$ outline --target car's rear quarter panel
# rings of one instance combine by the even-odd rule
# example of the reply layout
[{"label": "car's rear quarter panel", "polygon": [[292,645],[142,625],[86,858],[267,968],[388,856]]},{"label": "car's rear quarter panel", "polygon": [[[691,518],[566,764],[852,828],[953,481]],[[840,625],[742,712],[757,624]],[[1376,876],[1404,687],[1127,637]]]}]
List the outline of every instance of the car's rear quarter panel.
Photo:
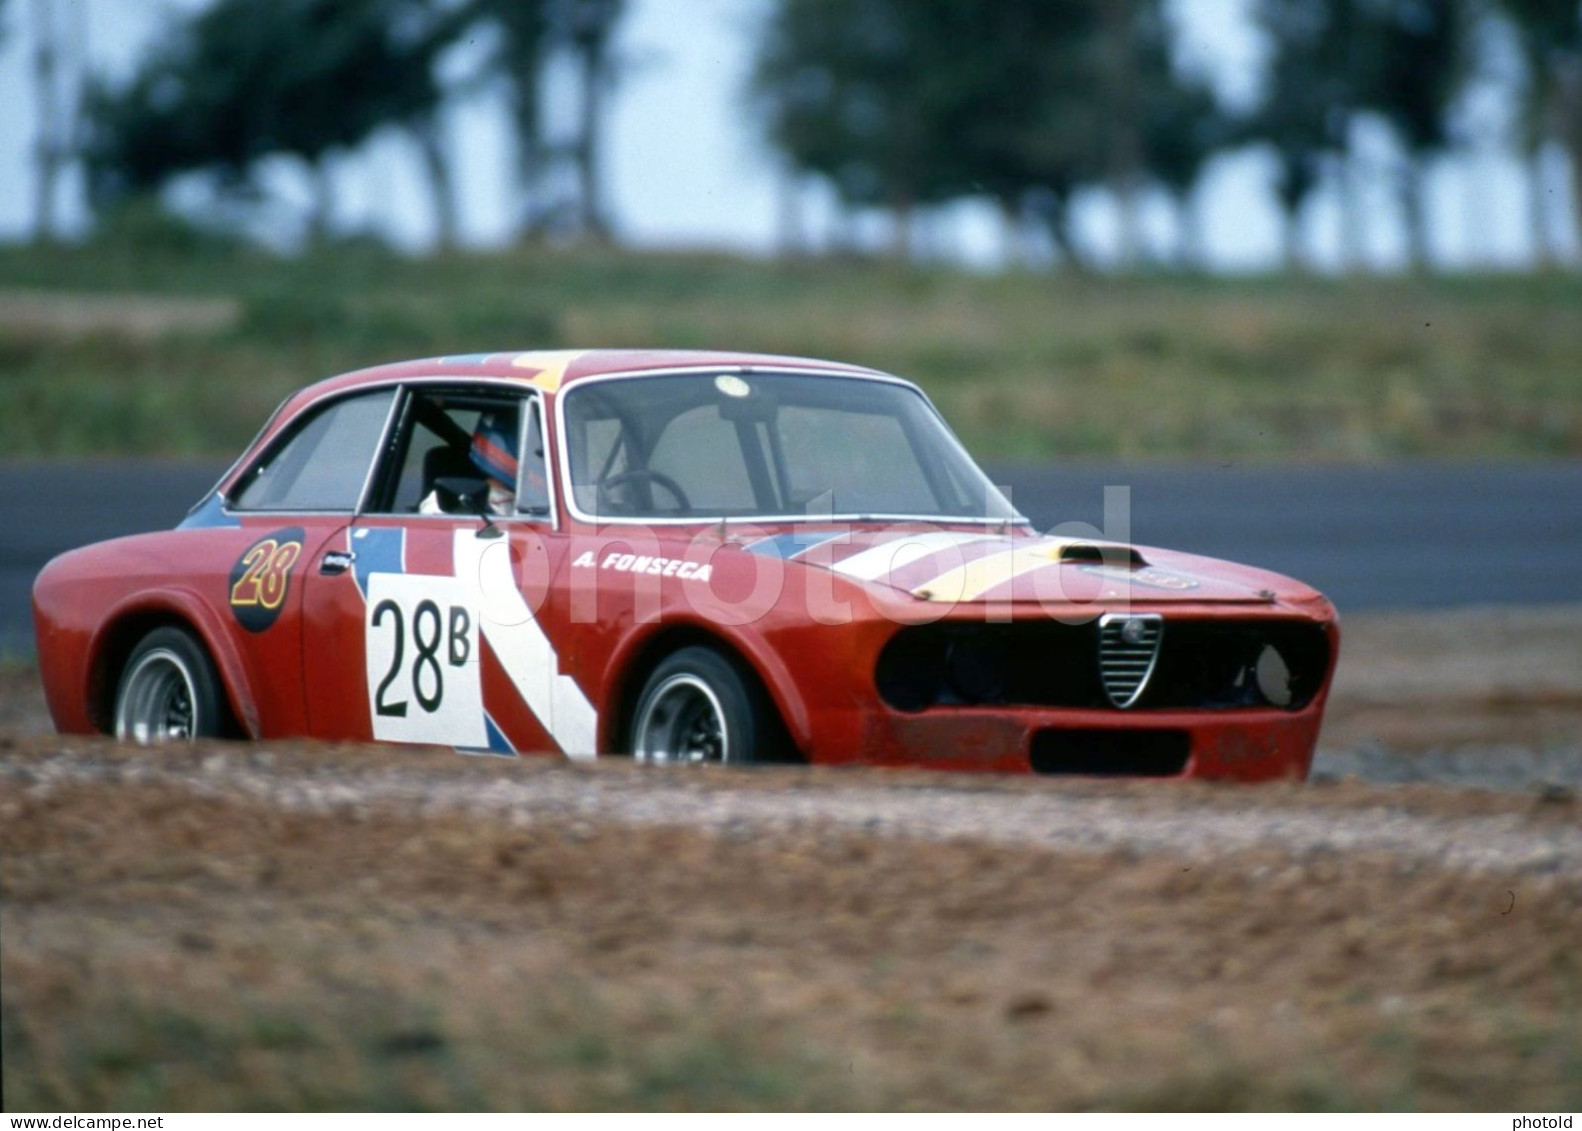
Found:
[{"label": "car's rear quarter panel", "polygon": [[92,733],[108,729],[119,665],[143,634],[162,624],[177,624],[195,633],[214,661],[238,725],[250,736],[303,733],[302,638],[297,608],[301,598],[301,584],[289,584],[279,618],[265,633],[246,633],[229,614],[231,574],[242,553],[272,522],[232,528],[167,531],[114,540],[70,552],[49,562],[35,583],[33,601],[42,682],[56,728],[67,733]]}]

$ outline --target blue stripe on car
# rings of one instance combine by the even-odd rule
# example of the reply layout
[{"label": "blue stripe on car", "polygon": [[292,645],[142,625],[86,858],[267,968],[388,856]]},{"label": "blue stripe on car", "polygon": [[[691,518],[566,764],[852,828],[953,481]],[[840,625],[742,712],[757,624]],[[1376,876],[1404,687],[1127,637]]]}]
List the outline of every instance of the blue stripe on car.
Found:
[{"label": "blue stripe on car", "polygon": [[354,575],[359,589],[366,600],[369,577],[373,573],[404,573],[404,529],[397,527],[360,527],[354,529],[350,544],[354,555]]},{"label": "blue stripe on car", "polygon": [[784,559],[792,559],[818,546],[838,539],[847,535],[849,531],[829,531],[795,532],[772,536],[747,545],[744,549],[756,554]]}]

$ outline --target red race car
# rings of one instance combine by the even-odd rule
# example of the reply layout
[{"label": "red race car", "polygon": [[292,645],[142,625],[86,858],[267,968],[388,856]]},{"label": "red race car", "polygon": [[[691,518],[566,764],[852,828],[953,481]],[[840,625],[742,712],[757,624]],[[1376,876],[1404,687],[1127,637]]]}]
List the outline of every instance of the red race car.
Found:
[{"label": "red race car", "polygon": [[1334,608],[1312,588],[1256,569],[1118,542],[1037,534],[978,469],[916,386],[880,372],[825,362],[751,355],[593,351],[472,355],[403,363],[328,379],[291,396],[219,484],[176,529],[97,544],[54,559],[35,582],[34,609],[41,674],[56,727],[149,742],[205,736],[289,737],[441,744],[478,752],[630,753],[648,761],[862,763],[956,769],[1257,780],[1306,776],[1339,643]]}]

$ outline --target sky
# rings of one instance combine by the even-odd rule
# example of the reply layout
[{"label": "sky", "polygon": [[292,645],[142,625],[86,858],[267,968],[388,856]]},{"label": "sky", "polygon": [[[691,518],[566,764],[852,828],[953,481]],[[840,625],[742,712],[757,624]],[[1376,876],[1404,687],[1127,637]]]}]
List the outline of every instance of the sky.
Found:
[{"label": "sky", "polygon": [[[627,65],[614,94],[605,150],[608,202],[619,237],[631,246],[764,253],[774,249],[786,184],[746,99],[754,42],[771,0],[632,0],[617,47]],[[1436,162],[1431,174],[1430,214],[1435,258],[1449,268],[1521,267],[1530,257],[1524,182],[1500,135],[1508,109],[1498,92],[1483,88],[1470,94],[1459,118],[1466,152]],[[431,215],[413,146],[391,130],[336,164],[339,227],[379,232],[399,246],[420,252],[432,238]],[[1258,151],[1244,151],[1215,160],[1198,196],[1212,265],[1226,271],[1262,271],[1278,265],[1281,227],[1271,194],[1272,162]],[[449,111],[449,134],[461,186],[463,241],[476,248],[497,245],[511,230],[510,141],[501,103],[482,95]],[[0,181],[0,239],[25,238],[31,218],[34,103],[28,23],[34,0],[10,0],[8,32],[0,51]],[[1183,36],[1185,61],[1209,74],[1229,101],[1245,103],[1256,95],[1263,46],[1245,18],[1249,0],[1172,0]],[[126,76],[172,14],[201,8],[208,0],[51,0],[86,19],[93,66],[113,78]],[[1382,270],[1403,266],[1404,251],[1391,182],[1396,153],[1384,127],[1362,123],[1355,136],[1363,172],[1369,259]],[[990,208],[968,203],[930,221],[925,241],[931,255],[991,270],[1003,264],[1004,238]],[[280,160],[265,173],[280,203],[265,221],[266,235],[284,245],[300,230],[308,199],[305,181],[291,160]],[[1320,265],[1339,263],[1339,224],[1334,199],[1326,192],[1306,212],[1307,235]],[[1078,226],[1086,243],[1103,256],[1116,237],[1115,213],[1105,193],[1093,192],[1078,201]],[[828,239],[834,218],[830,194],[814,181],[802,180],[795,189],[806,235],[816,245]],[[550,76],[549,130],[568,127],[574,107],[570,74]],[[1559,154],[1549,154],[1546,185],[1557,230],[1566,227],[1566,170]],[[1170,245],[1170,216],[1159,202],[1145,212],[1145,230],[1162,250]],[[75,231],[86,223],[79,178],[67,184],[63,213]],[[876,214],[861,221],[859,232],[877,248],[885,239],[887,219]],[[200,210],[204,200],[195,189],[177,198]]]}]

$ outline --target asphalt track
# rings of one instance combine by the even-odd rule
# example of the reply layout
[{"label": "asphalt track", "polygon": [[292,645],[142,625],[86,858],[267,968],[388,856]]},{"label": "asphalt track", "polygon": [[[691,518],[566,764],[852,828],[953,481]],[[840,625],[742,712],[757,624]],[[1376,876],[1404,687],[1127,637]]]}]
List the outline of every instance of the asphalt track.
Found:
[{"label": "asphalt track", "polygon": [[[1498,603],[1530,604],[1582,601],[1582,463],[1518,464],[1420,464],[1380,467],[1169,466],[1082,463],[990,467],[995,481],[1010,486],[1015,504],[1044,530],[1063,523],[1084,523],[1107,536],[1248,562],[1303,579],[1327,593],[1343,611]],[[223,463],[106,461],[77,463],[0,462],[0,653],[31,651],[30,586],[45,561],[65,549],[124,534],[170,527],[218,479]],[[1116,495],[1106,518],[1105,487],[1126,487],[1124,508]]]}]

